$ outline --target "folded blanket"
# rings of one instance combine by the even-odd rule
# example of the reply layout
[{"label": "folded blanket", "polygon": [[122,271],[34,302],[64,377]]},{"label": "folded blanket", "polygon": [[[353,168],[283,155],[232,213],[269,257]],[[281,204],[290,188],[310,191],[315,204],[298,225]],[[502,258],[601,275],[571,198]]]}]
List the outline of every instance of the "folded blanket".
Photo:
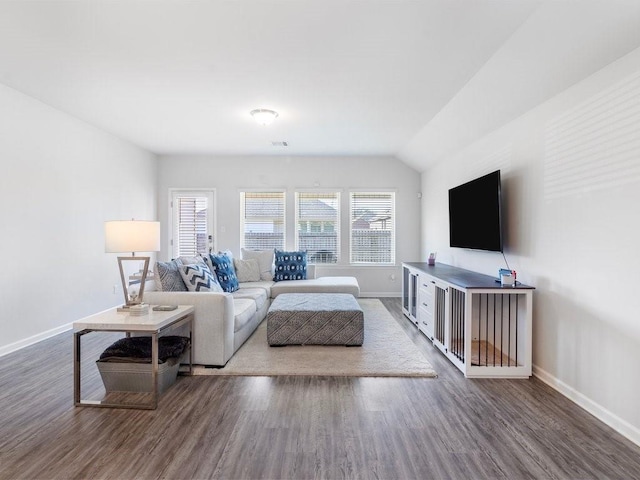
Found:
[{"label": "folded blanket", "polygon": [[[99,361],[106,362],[118,362],[151,363],[151,337],[127,337],[117,341],[107,348],[101,355]],[[182,355],[189,346],[190,342],[189,337],[175,336],[163,336],[158,339],[158,359],[159,363],[163,363],[170,359],[176,359]]]}]

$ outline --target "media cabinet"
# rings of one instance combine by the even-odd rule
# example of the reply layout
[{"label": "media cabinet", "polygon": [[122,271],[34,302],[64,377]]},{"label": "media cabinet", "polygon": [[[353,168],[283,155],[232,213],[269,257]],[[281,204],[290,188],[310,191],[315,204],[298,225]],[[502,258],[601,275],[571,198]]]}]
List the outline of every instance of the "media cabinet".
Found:
[{"label": "media cabinet", "polygon": [[433,265],[417,262],[407,262],[403,265],[402,292],[402,309],[405,316],[459,369],[467,378],[529,378],[532,373],[532,299],[533,287],[520,284],[514,287],[503,287],[490,276],[439,263]]}]

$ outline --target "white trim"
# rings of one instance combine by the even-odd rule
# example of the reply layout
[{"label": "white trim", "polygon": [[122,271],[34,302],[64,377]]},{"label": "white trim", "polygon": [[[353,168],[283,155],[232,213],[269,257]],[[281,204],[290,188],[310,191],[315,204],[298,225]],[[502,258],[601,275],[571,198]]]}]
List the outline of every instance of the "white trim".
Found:
[{"label": "white trim", "polygon": [[400,299],[399,292],[360,292],[359,297],[360,298],[375,298],[379,297],[390,298],[396,298]]},{"label": "white trim", "polygon": [[[402,264],[355,264],[343,264],[338,263],[334,264],[314,264],[322,268],[326,268],[336,270],[342,269],[352,273],[356,269],[369,269],[373,268],[394,270],[393,269],[401,268]],[[350,273],[349,273],[349,276],[356,276]]]},{"label": "white trim", "polygon": [[400,266],[395,263],[350,263],[346,264],[339,265],[337,266],[343,266],[352,269],[357,269],[364,268],[362,269],[375,268],[396,268]]},{"label": "white trim", "polygon": [[399,188],[368,188],[354,187],[350,187],[347,189],[349,193],[353,192],[358,193],[399,193]]},{"label": "white trim", "polygon": [[311,188],[295,188],[294,191],[296,193],[300,192],[301,193],[316,193],[320,194],[327,193],[325,194],[338,192],[339,193],[343,193],[346,189],[342,188],[318,187]]},{"label": "white trim", "polygon": [[640,429],[614,414],[575,389],[534,364],[533,367],[533,375],[549,386],[557,391],[601,421],[640,447]]},{"label": "white trim", "polygon": [[[1,357],[40,342],[57,335],[73,329],[73,322],[72,322],[27,338],[2,347],[0,347],[0,357]],[[116,307],[114,306],[96,313],[96,315],[104,313]]]},{"label": "white trim", "polygon": [[21,340],[5,346],[0,347],[0,357],[1,357],[37,343],[72,329],[73,327],[73,323],[69,323],[27,338]]},{"label": "white trim", "polygon": [[237,189],[238,193],[245,193],[243,192],[250,193],[287,193],[287,188],[281,187],[283,188],[267,188],[254,187],[250,188],[239,188]]}]

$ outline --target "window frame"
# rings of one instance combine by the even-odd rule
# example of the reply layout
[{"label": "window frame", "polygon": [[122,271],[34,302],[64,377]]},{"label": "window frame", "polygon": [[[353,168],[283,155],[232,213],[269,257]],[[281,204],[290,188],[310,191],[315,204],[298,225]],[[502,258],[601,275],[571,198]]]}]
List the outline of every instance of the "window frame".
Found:
[{"label": "window frame", "polygon": [[[342,191],[337,189],[319,190],[309,190],[299,189],[294,192],[294,206],[295,250],[300,250],[305,248],[301,245],[300,236],[301,231],[300,224],[301,221],[306,221],[309,228],[307,230],[308,233],[326,233],[324,229],[326,222],[319,217],[310,217],[307,219],[300,219],[300,196],[332,196],[335,203],[335,208],[337,212],[335,219],[333,221],[333,231],[329,233],[335,234],[335,252],[328,252],[336,258],[332,261],[326,261],[318,262],[317,259],[311,260],[312,256],[325,250],[316,251],[307,256],[309,262],[325,266],[339,264],[343,258],[341,254],[342,230],[341,226],[342,220]],[[313,232],[312,225],[317,223],[321,227],[319,232]]]},{"label": "window frame", "polygon": [[[395,266],[397,257],[397,234],[396,230],[397,224],[397,210],[396,206],[397,194],[397,190],[387,189],[375,189],[371,190],[363,189],[355,189],[349,191],[349,220],[349,264],[359,266]],[[356,219],[354,219],[354,195],[388,195],[391,199],[390,213],[391,219],[390,235],[389,262],[382,262],[354,261],[354,229],[353,224]]]},{"label": "window frame", "polygon": [[[240,189],[239,192],[240,205],[239,220],[240,225],[239,226],[240,248],[253,248],[247,246],[245,234],[245,227],[247,223],[246,210],[246,194],[280,194],[282,197],[282,245],[274,248],[285,251],[287,242],[287,193],[285,189]],[[279,217],[272,217],[273,220]],[[270,249],[271,247],[265,248]]]}]

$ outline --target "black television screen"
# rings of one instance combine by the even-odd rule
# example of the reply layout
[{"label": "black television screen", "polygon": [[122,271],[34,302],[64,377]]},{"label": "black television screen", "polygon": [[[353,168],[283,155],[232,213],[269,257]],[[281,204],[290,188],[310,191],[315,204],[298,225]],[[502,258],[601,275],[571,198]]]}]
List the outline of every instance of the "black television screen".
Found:
[{"label": "black television screen", "polygon": [[499,170],[449,190],[449,212],[450,246],[455,247],[503,252],[502,236],[501,207],[501,183],[500,172]]}]

